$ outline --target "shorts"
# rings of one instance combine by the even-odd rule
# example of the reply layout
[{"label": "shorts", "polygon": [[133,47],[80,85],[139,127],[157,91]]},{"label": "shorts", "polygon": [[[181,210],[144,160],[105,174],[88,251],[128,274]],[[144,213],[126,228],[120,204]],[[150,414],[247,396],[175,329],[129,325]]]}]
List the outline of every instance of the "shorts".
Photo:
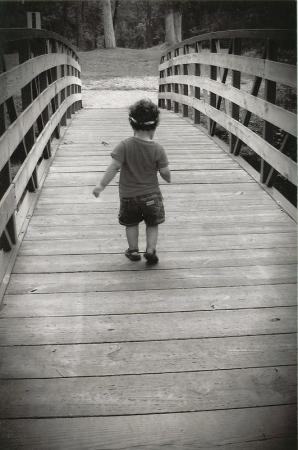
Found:
[{"label": "shorts", "polygon": [[147,226],[155,226],[164,222],[165,220],[165,213],[164,209],[163,200],[161,193],[152,193],[150,194],[146,194],[134,197],[120,199],[120,209],[118,217],[120,225],[129,226],[134,226],[139,224],[143,219]]}]

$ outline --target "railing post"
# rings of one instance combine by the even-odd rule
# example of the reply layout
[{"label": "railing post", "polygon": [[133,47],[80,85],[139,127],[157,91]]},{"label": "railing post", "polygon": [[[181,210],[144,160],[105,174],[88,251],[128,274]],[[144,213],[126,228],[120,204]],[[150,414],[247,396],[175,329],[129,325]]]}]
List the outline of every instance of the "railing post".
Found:
[{"label": "railing post", "polygon": [[[49,83],[51,83],[57,80],[58,76],[58,74],[57,67],[53,67],[55,68],[49,70],[48,73],[48,79]],[[53,112],[55,112],[59,107],[59,98],[58,93],[51,102]],[[52,53],[57,53],[58,49],[56,40],[51,40],[50,43],[50,48]],[[60,137],[60,124],[58,124],[54,131],[55,136],[58,140]]]},{"label": "railing post", "polygon": [[[189,89],[188,84],[183,84],[183,95],[188,96],[189,92]],[[188,117],[188,105],[183,104],[183,117]],[[183,64],[183,75],[188,75],[188,64]]]},{"label": "railing post", "polygon": [[[236,70],[232,70],[232,86],[235,88],[240,89],[241,85],[241,72]],[[238,38],[234,38],[232,44],[232,54],[235,55],[240,55],[241,53],[241,40]],[[240,109],[238,105],[232,102],[231,103],[230,108],[231,117],[235,120],[239,121],[239,115]],[[231,133],[229,133],[229,144],[230,152],[233,153],[235,144],[236,144],[237,138]]]},{"label": "railing post", "polygon": [[[199,112],[196,108],[194,111],[194,122],[195,124],[199,124],[200,122],[200,110]],[[197,63],[195,65],[195,76],[201,76],[201,65]],[[198,99],[200,99],[201,95],[200,89],[199,87],[195,87],[194,97]],[[195,46],[195,49],[198,54],[201,50],[201,43],[199,42],[197,42]]]},{"label": "railing post", "polygon": [[41,29],[41,17],[40,12],[27,12],[27,28],[30,28]]},{"label": "railing post", "polygon": [[[23,111],[32,103],[33,99],[33,82],[29,82],[21,91],[22,95],[22,109]],[[31,45],[29,41],[23,41],[19,48],[19,62],[20,64],[26,61],[31,58]],[[34,127],[32,126],[28,131],[24,138],[25,155],[30,152],[34,145],[35,141],[35,136]],[[28,190],[33,193],[38,187],[38,181],[37,177],[36,168],[35,168],[32,174],[32,176],[28,184]]]},{"label": "railing post", "polygon": [[[171,110],[172,106],[172,104],[171,99],[167,99],[166,109]],[[167,92],[171,92],[172,90],[172,85],[169,83],[167,83],[166,88]],[[167,76],[171,76],[172,74],[172,67],[168,67],[167,70]]]},{"label": "railing post", "polygon": [[[269,80],[265,80],[265,86],[264,99],[269,102],[275,104],[276,100],[276,82]],[[265,140],[271,144],[273,144],[274,138],[275,126],[268,122],[264,120],[263,136],[264,140]],[[277,59],[277,48],[274,42],[268,39],[266,43],[266,59],[275,60]],[[271,166],[267,163],[261,157],[260,179],[261,183],[265,183],[267,179]]]},{"label": "railing post", "polygon": [[[210,65],[210,78],[213,80],[217,80],[217,67],[213,65]],[[216,107],[216,94],[215,94],[212,92],[210,92],[209,102],[211,107]],[[211,54],[217,52],[216,44],[216,40],[215,39],[211,39],[210,42],[210,50]],[[209,134],[211,134],[212,126],[212,124],[213,122],[211,118],[208,118],[208,128]]]},{"label": "railing post", "polygon": [[[174,74],[176,75],[180,75],[180,65],[175,65],[174,68]],[[175,113],[179,113],[179,103],[175,101],[174,104],[174,111]],[[175,84],[175,93],[179,94],[180,92],[180,84],[176,83]],[[179,48],[175,50],[175,52],[174,56],[179,56],[179,50],[180,50]]]},{"label": "railing post", "polygon": [[[37,96],[42,92],[48,87],[48,82],[46,70],[38,75],[37,79],[35,82],[35,96]],[[37,121],[38,130],[41,132],[49,121],[49,108],[50,107],[46,106],[40,115]],[[46,40],[39,40],[34,47],[34,52],[35,56],[49,53],[48,52],[48,45]],[[44,148],[43,157],[46,159],[50,158],[51,154],[51,144],[50,139]]]}]

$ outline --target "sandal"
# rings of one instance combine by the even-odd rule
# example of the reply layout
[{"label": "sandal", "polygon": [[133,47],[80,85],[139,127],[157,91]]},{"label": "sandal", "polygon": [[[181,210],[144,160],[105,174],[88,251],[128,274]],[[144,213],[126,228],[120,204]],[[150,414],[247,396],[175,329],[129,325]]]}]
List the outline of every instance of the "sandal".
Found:
[{"label": "sandal", "polygon": [[128,248],[125,252],[125,256],[132,261],[139,261],[141,258],[140,253],[139,255],[138,249],[130,249]]},{"label": "sandal", "polygon": [[147,264],[150,265],[154,265],[158,263],[159,261],[159,259],[157,255],[155,249],[153,253],[148,253],[147,250],[144,254],[144,258],[147,260]]}]

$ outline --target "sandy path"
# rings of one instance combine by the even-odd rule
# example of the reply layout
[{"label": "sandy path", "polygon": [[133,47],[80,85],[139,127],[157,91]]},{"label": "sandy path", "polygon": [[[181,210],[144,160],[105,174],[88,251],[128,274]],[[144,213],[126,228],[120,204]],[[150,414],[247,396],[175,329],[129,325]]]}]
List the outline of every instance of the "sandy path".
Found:
[{"label": "sandy path", "polygon": [[83,106],[86,108],[122,108],[127,107],[136,101],[145,98],[149,98],[157,104],[158,81],[158,77],[148,76],[146,77],[136,77],[132,78],[124,77],[120,77],[96,80],[90,80],[83,82],[82,90],[83,98]]}]

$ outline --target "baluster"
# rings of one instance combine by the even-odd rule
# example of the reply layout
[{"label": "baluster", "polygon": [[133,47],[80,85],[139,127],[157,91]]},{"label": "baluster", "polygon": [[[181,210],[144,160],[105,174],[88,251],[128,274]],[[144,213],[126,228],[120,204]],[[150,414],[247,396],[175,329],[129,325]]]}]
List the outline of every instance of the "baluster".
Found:
[{"label": "baluster", "polygon": [[[213,65],[210,65],[210,78],[213,80],[217,80],[217,67]],[[209,100],[210,106],[214,107],[215,109],[216,105],[216,96],[217,95],[210,91],[209,96]],[[210,41],[210,50],[211,54],[216,52],[217,51],[216,46],[216,40],[212,39]],[[208,118],[208,130],[211,135],[213,125],[212,124],[213,122],[211,118]]]},{"label": "baluster", "polygon": [[[33,84],[34,88],[36,91],[35,96],[36,96],[43,92],[48,86],[48,80],[46,71],[43,72],[37,77],[38,83]],[[48,104],[41,113],[41,114],[37,120],[37,124],[40,133],[44,128],[49,120],[49,109]],[[36,55],[48,54],[48,40],[40,40],[35,46],[34,50]],[[50,139],[47,143],[43,152],[43,156],[46,160],[51,157],[51,144]]]},{"label": "baluster", "polygon": [[[166,104],[166,108],[169,110],[171,110],[171,99],[168,99],[167,97]],[[166,87],[166,92],[171,92],[171,84],[167,82]],[[168,67],[167,70],[167,77],[171,76],[171,67]]]},{"label": "baluster", "polygon": [[[265,84],[264,99],[269,102],[275,104],[276,100],[276,82],[269,80],[265,80]],[[271,122],[264,121],[263,136],[264,140],[273,145],[274,139],[275,126],[270,123]],[[266,43],[266,59],[275,60],[277,59],[277,47],[273,41],[268,39]],[[260,179],[261,183],[265,183],[269,174],[271,167],[263,158],[261,158]]]},{"label": "baluster", "polygon": [[[240,89],[241,85],[241,72],[236,70],[232,70],[232,86],[235,88]],[[240,55],[241,53],[241,40],[238,38],[234,38],[232,44],[232,54],[236,55]],[[240,109],[238,105],[232,102],[231,103],[230,109],[231,113],[231,117],[235,120],[239,121],[240,111]],[[229,144],[230,152],[233,153],[237,139],[236,136],[231,133],[229,133]]]},{"label": "baluster", "polygon": [[[33,82],[29,82],[21,91],[22,99],[22,109],[23,111],[32,103],[33,99]],[[32,57],[31,46],[30,41],[22,41],[19,47],[19,62],[20,64],[26,61]],[[26,158],[27,155],[33,147],[35,143],[35,138],[34,125],[28,131],[25,136],[23,141],[24,149],[24,157]],[[38,187],[38,182],[36,168],[35,168],[28,184],[28,190],[31,192],[35,191]]]},{"label": "baluster", "polygon": [[[183,117],[188,117],[188,105],[183,104]],[[183,95],[188,96],[188,91],[189,89],[188,84],[183,84]],[[187,76],[188,74],[188,64],[183,64],[183,75]]]},{"label": "baluster", "polygon": [[[199,124],[200,122],[200,111],[196,109],[194,111],[194,122],[195,124]],[[195,76],[201,76],[201,65],[197,63],[195,65]],[[200,99],[201,97],[200,87],[195,87],[195,89],[194,94],[195,98]],[[195,50],[198,54],[201,51],[202,47],[202,46],[201,42],[197,42],[195,46]]]}]

